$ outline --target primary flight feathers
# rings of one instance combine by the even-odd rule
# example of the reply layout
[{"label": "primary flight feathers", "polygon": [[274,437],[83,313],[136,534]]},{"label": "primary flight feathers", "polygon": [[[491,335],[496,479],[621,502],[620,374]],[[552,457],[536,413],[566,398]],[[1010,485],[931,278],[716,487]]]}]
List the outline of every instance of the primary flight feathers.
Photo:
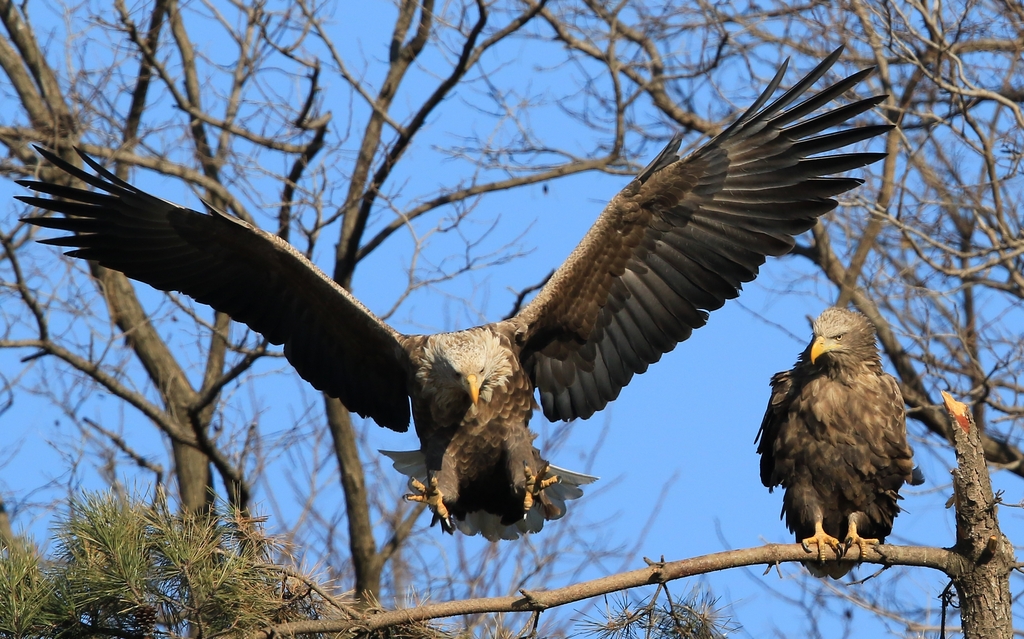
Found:
[{"label": "primary flight feathers", "polygon": [[28,204],[72,217],[27,217],[31,223],[72,233],[44,242],[76,248],[67,255],[92,260],[162,290],[179,291],[230,315],[284,348],[285,355],[304,379],[361,415],[393,430],[406,431],[413,416],[428,471],[427,483],[417,478],[413,498],[428,503],[446,531],[481,510],[510,527],[535,509],[549,520],[565,513],[545,495],[558,479],[533,444],[534,435],[528,428],[537,388],[545,416],[552,420],[587,418],[613,400],[628,382],[706,322],[707,316],[754,278],[767,256],[785,254],[818,217],[837,206],[833,197],[857,186],[861,180],[833,175],[878,161],[882,153],[828,153],[888,131],[890,125],[840,127],[885,99],[878,95],[810,116],[869,75],[868,68],[796,102],[839,59],[839,49],[779,98],[765,106],[783,79],[785,63],[756,102],[731,126],[686,158],[678,157],[678,136],[608,204],[586,236],[530,304],[507,320],[454,333],[406,336],[389,327],[283,240],[210,207],[209,215],[183,208],[138,190],[79,153],[97,175],[87,173],[46,150],[39,151],[55,165],[98,190],[92,191],[29,180],[20,184],[60,199],[18,197]]}]

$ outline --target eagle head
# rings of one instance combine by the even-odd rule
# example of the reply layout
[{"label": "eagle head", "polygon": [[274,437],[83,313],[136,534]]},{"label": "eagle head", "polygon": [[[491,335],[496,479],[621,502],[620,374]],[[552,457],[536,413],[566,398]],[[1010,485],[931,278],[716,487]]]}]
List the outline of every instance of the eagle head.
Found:
[{"label": "eagle head", "polygon": [[827,355],[823,361],[829,364],[840,366],[846,361],[857,362],[868,360],[878,360],[878,355],[874,328],[866,317],[860,313],[837,307],[826,308],[812,324],[813,339],[806,352],[807,358],[811,364],[816,364],[823,356]]},{"label": "eagle head", "polygon": [[489,402],[495,390],[506,386],[512,373],[512,359],[514,355],[508,347],[502,345],[500,337],[485,326],[463,331],[433,335],[428,338],[424,348],[423,364],[417,374],[426,392],[434,394],[436,401],[446,405],[462,403],[468,398],[472,405]]}]

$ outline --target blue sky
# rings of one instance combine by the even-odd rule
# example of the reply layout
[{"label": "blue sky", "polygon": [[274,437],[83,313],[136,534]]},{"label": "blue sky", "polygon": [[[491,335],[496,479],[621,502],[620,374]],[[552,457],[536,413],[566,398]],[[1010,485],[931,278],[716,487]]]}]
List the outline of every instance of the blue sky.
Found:
[{"label": "blue sky", "polygon": [[[586,579],[642,565],[641,557],[674,559],[792,539],[778,517],[782,493],[769,494],[760,483],[754,440],[768,397],[768,381],[773,373],[790,367],[810,336],[807,316],[815,316],[833,301],[833,289],[817,279],[806,260],[793,257],[769,261],[740,297],[712,315],[709,324],[631,383],[608,409],[574,427],[570,440],[550,458],[554,464],[599,475],[602,480],[571,508],[571,516],[601,524],[592,534],[626,546],[643,539],[631,564],[586,567]],[[515,291],[533,284],[568,255],[605,204],[630,178],[623,176],[588,174],[497,195],[479,201],[474,229],[481,233],[491,219],[499,222],[483,246],[499,247],[514,236],[527,255],[507,265],[471,274],[411,296],[391,320],[403,332],[450,330],[502,317],[511,306]],[[60,491],[33,492],[42,483],[65,474],[61,459],[76,435],[66,426],[52,427],[61,417],[40,400],[23,394],[9,411],[0,414],[0,489],[17,502],[49,499]],[[809,625],[797,606],[783,605],[783,597],[806,602],[812,597],[798,586],[802,568],[786,566],[763,577],[759,568],[710,575],[701,580],[742,627],[739,637],[801,636]],[[897,519],[891,542],[946,546],[954,542],[953,511],[945,509],[952,457],[913,421],[908,427],[928,483],[904,490],[906,512]],[[456,145],[462,136],[503,134],[502,128],[470,106],[487,102],[488,97],[465,91],[451,98],[432,120],[398,181],[412,194],[452,187],[461,167],[440,160],[430,146]],[[354,60],[365,59],[369,76],[378,72],[374,61],[384,58],[393,9],[389,2],[367,2],[353,15],[348,8],[335,10],[334,37]],[[374,311],[386,311],[404,287],[411,240],[398,235],[360,265],[352,289]],[[283,432],[296,422],[316,395],[299,380],[282,383],[276,379],[245,407],[267,432]],[[938,623],[936,598],[947,582],[941,575],[918,569],[894,569],[910,573],[893,596],[911,607],[931,610],[930,623]],[[524,95],[547,96],[558,74],[531,74],[543,55],[523,44],[516,62],[494,72],[525,80],[509,80]],[[538,135],[585,152],[595,146],[594,138],[571,141],[581,132],[563,117],[533,118]],[[344,133],[349,116],[353,132],[363,127],[365,108],[339,98],[338,87],[326,87],[337,135]],[[143,417],[106,399],[82,410],[115,418],[134,436]],[[370,428],[368,448],[405,449],[417,447],[414,435]],[[145,185],[165,199],[199,206],[184,186],[164,178]],[[0,201],[5,226],[24,210],[10,198],[23,191],[11,182],[1,182]],[[883,637],[888,623],[859,611],[853,637]],[[1001,509],[1004,532],[1012,539],[1024,537],[1024,521],[1018,508]],[[1011,504],[1020,498],[1020,478],[996,471],[993,479]],[[752,94],[745,70],[739,70],[732,97],[744,107]],[[440,238],[424,257],[439,261],[459,245],[455,239]],[[20,371],[23,352],[0,351],[0,371]],[[14,523],[42,536],[47,520],[28,512]],[[98,472],[86,466],[73,475],[85,488],[102,485]],[[333,243],[324,241],[313,258],[327,271]],[[155,456],[164,449],[161,441],[140,439],[132,442]],[[302,472],[281,458],[274,472],[293,476]],[[852,590],[872,595],[881,592],[877,579]],[[650,144],[634,160],[643,166],[658,150]],[[722,114],[728,107],[722,102],[707,105],[701,115]],[[553,429],[537,413],[533,425],[544,436]],[[198,31],[199,46],[213,46],[217,38]],[[279,499],[276,506],[266,503],[267,512],[287,512],[290,506]],[[284,365],[278,360],[261,364],[264,372]],[[451,538],[439,538],[438,547],[455,547]],[[826,619],[825,636],[840,627]],[[800,72],[810,68],[811,60],[797,61]],[[40,375],[47,369],[40,363],[29,374]],[[540,534],[558,534],[557,522]],[[857,576],[871,575],[871,567],[861,567]],[[640,110],[640,117],[656,119],[655,113]],[[162,298],[145,293],[151,304]]]}]

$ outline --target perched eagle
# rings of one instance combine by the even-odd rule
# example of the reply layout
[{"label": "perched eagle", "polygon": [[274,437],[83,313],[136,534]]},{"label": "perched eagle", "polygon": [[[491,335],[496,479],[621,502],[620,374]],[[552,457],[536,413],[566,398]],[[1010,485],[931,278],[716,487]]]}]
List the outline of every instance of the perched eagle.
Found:
[{"label": "perched eagle", "polygon": [[918,486],[924,478],[914,466],[906,435],[904,402],[896,380],[883,370],[873,327],[863,314],[832,306],[824,311],[813,323],[813,338],[792,370],[776,374],[771,380],[772,394],[758,434],[762,483],[771,490],[780,484],[784,489],[783,510],[788,528],[809,553],[812,544],[817,546],[819,562],[803,562],[814,576],[840,578],[854,566],[853,560],[824,563],[824,546],[829,546],[840,556],[856,544],[860,559],[867,545],[881,544],[892,529],[894,519],[900,510],[898,492],[905,482]]},{"label": "perched eagle", "polygon": [[837,206],[833,197],[856,187],[862,180],[830,176],[880,160],[881,153],[827,153],[889,131],[889,125],[841,126],[880,103],[885,96],[872,97],[812,115],[872,72],[864,69],[797,102],[840,56],[838,49],[795,85],[768,105],[783,77],[785,64],[751,107],[729,127],[686,158],[678,156],[678,136],[609,203],[579,245],[529,304],[511,319],[452,333],[407,336],[392,329],[286,242],[214,208],[205,214],[161,200],[124,182],[81,153],[95,176],[40,148],[40,152],[56,166],[96,189],[92,191],[35,181],[19,181],[28,188],[55,198],[20,197],[21,201],[68,217],[28,217],[30,223],[72,233],[44,242],[73,248],[67,255],[90,260],[162,290],[183,292],[263,334],[273,344],[284,344],[284,355],[306,381],[362,416],[395,431],[407,431],[412,417],[421,446],[416,453],[390,453],[398,469],[412,477],[413,499],[428,503],[445,531],[484,532],[488,538],[513,538],[565,513],[565,500],[581,496],[579,486],[595,478],[548,466],[528,426],[538,389],[544,414],[550,420],[586,419],[612,401],[628,382],[706,322],[708,316],[756,276],[766,257],[784,255],[817,218]]}]

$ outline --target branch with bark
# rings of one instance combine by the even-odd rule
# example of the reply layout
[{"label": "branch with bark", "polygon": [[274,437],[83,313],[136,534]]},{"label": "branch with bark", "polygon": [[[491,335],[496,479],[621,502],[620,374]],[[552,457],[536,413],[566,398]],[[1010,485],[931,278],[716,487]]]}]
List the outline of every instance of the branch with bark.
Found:
[{"label": "branch with bark", "polygon": [[[524,590],[517,596],[482,598],[421,605],[414,608],[376,613],[361,619],[301,621],[269,627],[251,635],[251,639],[269,639],[275,636],[291,636],[330,632],[354,632],[365,633],[405,624],[449,617],[487,613],[540,612],[628,589],[667,583],[679,579],[747,566],[766,565],[765,575],[775,566],[784,563],[806,561],[809,553],[799,544],[769,544],[759,547],[727,551],[683,560],[664,562],[650,562],[648,567],[550,590]],[[953,551],[939,548],[883,545],[864,551],[863,562],[888,566],[916,566],[936,569],[950,575],[962,575],[965,569],[963,557]],[[828,549],[825,560],[838,558]]]}]

